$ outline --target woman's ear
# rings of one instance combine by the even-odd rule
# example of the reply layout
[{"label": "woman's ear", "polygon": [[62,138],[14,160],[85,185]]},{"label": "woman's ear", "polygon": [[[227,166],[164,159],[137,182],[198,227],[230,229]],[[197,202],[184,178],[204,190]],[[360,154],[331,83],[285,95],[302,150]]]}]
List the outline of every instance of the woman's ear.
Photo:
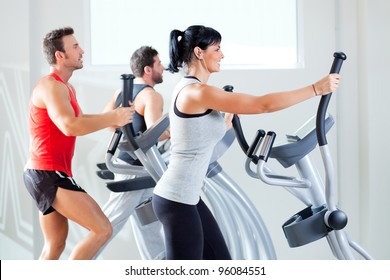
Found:
[{"label": "woman's ear", "polygon": [[195,47],[194,49],[194,53],[197,58],[199,59],[203,59],[203,50],[199,47]]}]

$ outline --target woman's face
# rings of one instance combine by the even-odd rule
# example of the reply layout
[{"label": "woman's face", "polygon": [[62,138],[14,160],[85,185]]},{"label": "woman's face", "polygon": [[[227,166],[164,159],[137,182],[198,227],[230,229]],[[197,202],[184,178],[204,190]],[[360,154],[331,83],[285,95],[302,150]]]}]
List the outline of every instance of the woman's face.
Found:
[{"label": "woman's face", "polygon": [[207,47],[207,48],[204,52],[203,58],[210,73],[215,72],[219,72],[220,70],[220,63],[224,56],[221,50],[220,43],[216,43]]}]

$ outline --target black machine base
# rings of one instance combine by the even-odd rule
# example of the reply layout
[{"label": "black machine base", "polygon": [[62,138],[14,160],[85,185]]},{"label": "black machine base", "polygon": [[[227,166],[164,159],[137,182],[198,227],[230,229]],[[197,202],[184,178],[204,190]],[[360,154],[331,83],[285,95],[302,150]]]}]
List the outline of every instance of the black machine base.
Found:
[{"label": "black machine base", "polygon": [[326,236],[331,229],[327,227],[324,221],[324,216],[327,210],[327,208],[323,206],[317,208],[313,208],[309,206],[296,214],[284,223],[282,227],[285,235],[288,241],[289,247],[298,247],[320,239]]}]

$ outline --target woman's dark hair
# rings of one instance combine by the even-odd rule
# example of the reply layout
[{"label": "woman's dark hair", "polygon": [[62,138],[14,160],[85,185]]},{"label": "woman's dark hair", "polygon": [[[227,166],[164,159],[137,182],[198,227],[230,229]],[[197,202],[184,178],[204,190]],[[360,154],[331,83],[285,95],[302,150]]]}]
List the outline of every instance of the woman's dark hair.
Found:
[{"label": "woman's dark hair", "polygon": [[221,42],[222,38],[220,33],[212,28],[199,25],[194,25],[189,27],[183,32],[176,29],[171,31],[170,35],[169,52],[170,62],[168,66],[168,70],[173,73],[178,72],[179,68],[183,67],[183,63],[188,64],[192,60],[194,53],[193,51],[195,47],[199,47],[203,50],[206,50],[208,46],[217,44]]},{"label": "woman's dark hair", "polygon": [[63,28],[57,29],[50,32],[44,37],[43,42],[43,51],[50,66],[51,65],[55,65],[56,63],[55,52],[58,51],[65,52],[64,48],[64,44],[62,39],[64,36],[71,35],[75,32],[74,31],[71,27],[65,27]]}]

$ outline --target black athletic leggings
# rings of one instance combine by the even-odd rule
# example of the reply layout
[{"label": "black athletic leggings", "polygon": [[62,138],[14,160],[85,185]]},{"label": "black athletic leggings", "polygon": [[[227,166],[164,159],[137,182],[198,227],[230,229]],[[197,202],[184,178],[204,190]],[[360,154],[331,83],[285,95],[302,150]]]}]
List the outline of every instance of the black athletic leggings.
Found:
[{"label": "black athletic leggings", "polygon": [[199,260],[203,259],[226,260],[231,259],[231,257],[221,232],[212,214],[206,205],[201,199],[197,205],[190,205],[174,202],[153,194],[152,202],[153,208],[157,217],[163,225],[165,237],[166,257],[169,260]]}]

